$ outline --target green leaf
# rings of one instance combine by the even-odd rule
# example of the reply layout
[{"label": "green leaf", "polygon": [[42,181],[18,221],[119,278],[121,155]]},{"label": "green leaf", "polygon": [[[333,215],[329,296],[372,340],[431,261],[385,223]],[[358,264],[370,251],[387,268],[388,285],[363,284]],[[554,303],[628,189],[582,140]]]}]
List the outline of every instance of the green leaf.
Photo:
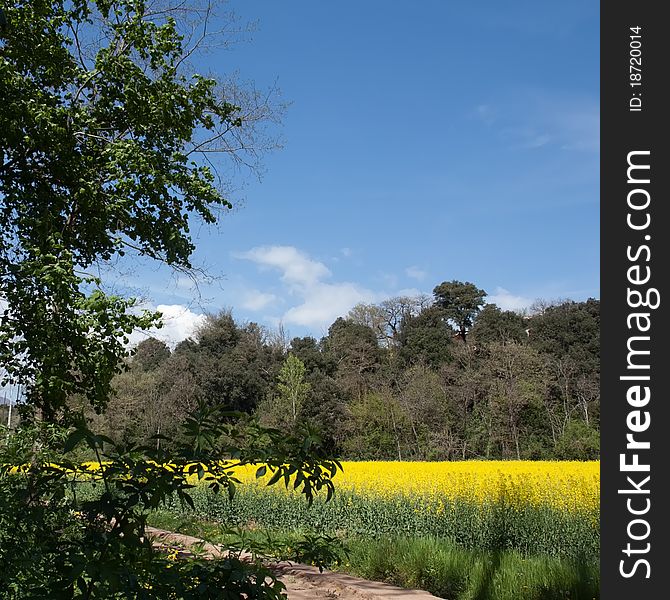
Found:
[{"label": "green leaf", "polygon": [[76,429],[69,435],[64,447],[64,452],[68,453],[75,449],[87,435],[87,431],[82,429]]}]

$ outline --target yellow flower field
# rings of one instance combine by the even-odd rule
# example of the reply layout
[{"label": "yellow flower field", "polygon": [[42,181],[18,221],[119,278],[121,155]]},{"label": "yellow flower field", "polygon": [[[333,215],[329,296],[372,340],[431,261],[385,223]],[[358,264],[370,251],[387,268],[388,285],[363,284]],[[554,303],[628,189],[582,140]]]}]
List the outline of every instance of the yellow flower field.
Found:
[{"label": "yellow flower field", "polygon": [[[337,489],[350,491],[362,496],[385,498],[400,495],[430,498],[434,500],[466,500],[482,504],[502,500],[514,506],[537,505],[547,505],[560,510],[598,510],[600,462],[514,461],[464,461],[460,462],[343,462],[344,472],[336,474],[335,483]],[[246,483],[254,483],[256,467],[246,466],[236,470],[236,476]]]}]

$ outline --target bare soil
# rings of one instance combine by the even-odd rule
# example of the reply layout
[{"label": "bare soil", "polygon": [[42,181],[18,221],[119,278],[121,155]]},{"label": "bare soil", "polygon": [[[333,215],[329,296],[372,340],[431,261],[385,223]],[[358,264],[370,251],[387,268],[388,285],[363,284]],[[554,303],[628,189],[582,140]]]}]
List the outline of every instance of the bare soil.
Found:
[{"label": "bare soil", "polygon": [[[285,585],[289,600],[319,600],[323,599],[354,600],[425,600],[438,598],[424,591],[405,589],[378,582],[371,581],[339,573],[327,571],[319,572],[318,568],[312,566],[287,562],[281,562],[268,565]],[[195,537],[153,528],[147,528],[147,533],[156,545],[167,546],[176,546],[187,549],[196,544],[203,544],[202,549],[205,556],[218,557],[223,555],[222,549]]]}]

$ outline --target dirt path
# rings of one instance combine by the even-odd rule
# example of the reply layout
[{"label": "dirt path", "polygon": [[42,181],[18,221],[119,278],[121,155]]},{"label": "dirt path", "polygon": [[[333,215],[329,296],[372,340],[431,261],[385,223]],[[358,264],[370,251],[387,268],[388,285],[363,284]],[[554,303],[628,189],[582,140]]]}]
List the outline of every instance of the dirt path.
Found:
[{"label": "dirt path", "polygon": [[[378,582],[374,582],[339,573],[327,571],[320,573],[317,567],[286,562],[281,562],[271,567],[286,586],[289,600],[319,600],[323,599],[352,600],[426,600],[438,598],[424,591],[404,589]],[[178,545],[186,548],[203,542],[198,538],[148,527],[147,532],[156,543]],[[217,557],[222,555],[221,549],[211,544],[205,543],[203,549],[206,554]]]}]

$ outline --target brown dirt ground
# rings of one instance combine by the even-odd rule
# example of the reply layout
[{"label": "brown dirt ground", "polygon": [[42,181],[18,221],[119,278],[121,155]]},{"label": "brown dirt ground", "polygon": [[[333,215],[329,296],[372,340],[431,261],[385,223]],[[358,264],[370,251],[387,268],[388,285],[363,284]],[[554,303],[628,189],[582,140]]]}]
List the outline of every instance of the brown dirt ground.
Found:
[{"label": "brown dirt ground", "polygon": [[[428,600],[436,597],[424,591],[404,589],[378,582],[374,582],[339,573],[325,571],[321,573],[316,567],[286,562],[281,562],[270,566],[286,586],[286,590],[289,600],[383,600]],[[147,527],[148,534],[157,545],[175,545],[186,548],[204,541],[194,537]],[[214,545],[205,543],[202,548],[207,556],[221,556],[221,550]]]}]

